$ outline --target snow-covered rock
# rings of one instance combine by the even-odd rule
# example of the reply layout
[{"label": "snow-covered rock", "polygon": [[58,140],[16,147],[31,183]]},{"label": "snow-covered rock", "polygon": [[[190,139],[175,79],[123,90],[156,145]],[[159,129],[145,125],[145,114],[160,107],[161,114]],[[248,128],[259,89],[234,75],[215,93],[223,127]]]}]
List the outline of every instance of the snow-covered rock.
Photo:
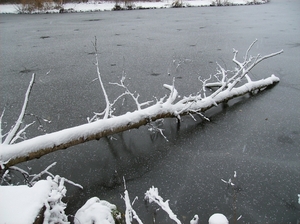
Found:
[{"label": "snow-covered rock", "polygon": [[227,218],[222,214],[218,213],[213,214],[209,219],[208,222],[210,224],[229,224],[229,222]]},{"label": "snow-covered rock", "polygon": [[114,224],[115,222],[112,213],[115,209],[116,211],[116,206],[104,200],[100,200],[98,197],[94,197],[92,198],[91,198],[77,211],[75,215],[74,222],[76,224]]},{"label": "snow-covered rock", "polygon": [[190,222],[190,224],[198,224],[199,220],[199,216],[197,215],[196,214]]}]

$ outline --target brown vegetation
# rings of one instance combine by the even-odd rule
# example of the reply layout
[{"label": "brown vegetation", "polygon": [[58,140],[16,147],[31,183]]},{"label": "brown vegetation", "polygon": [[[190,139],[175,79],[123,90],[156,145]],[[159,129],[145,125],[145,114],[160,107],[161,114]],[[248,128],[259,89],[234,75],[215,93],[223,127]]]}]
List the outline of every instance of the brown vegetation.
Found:
[{"label": "brown vegetation", "polygon": [[31,13],[35,11],[46,11],[54,9],[56,9],[60,10],[64,8],[62,7],[63,1],[61,0],[16,0],[14,1],[19,1],[16,6],[18,12],[21,13]]}]

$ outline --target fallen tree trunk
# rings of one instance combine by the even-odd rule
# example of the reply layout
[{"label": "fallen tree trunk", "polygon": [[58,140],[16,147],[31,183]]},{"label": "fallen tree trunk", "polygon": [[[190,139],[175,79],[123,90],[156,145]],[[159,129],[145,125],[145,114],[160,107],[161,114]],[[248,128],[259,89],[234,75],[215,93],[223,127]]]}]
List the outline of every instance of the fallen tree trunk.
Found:
[{"label": "fallen tree trunk", "polygon": [[234,88],[230,91],[225,90],[220,93],[215,98],[207,97],[198,101],[192,101],[186,110],[187,104],[180,102],[173,104],[171,102],[167,101],[163,103],[159,102],[154,105],[144,109],[139,110],[119,116],[100,120],[49,134],[42,135],[25,141],[10,145],[1,145],[0,154],[1,161],[8,161],[5,165],[7,167],[26,161],[38,158],[52,152],[68,148],[88,141],[95,140],[117,133],[136,128],[145,125],[150,122],[158,120],[158,119],[176,117],[191,113],[204,112],[220,103],[225,102],[231,99],[254,91],[263,89],[280,81],[278,80],[280,79],[273,75],[270,77],[260,81],[252,82],[250,86],[248,83],[236,88]]},{"label": "fallen tree trunk", "polygon": [[[233,60],[238,67],[234,71],[232,76],[219,65],[219,70],[215,77],[218,82],[208,83],[211,79],[201,80],[203,87],[203,92],[180,99],[178,99],[178,94],[173,81],[173,85],[164,85],[170,92],[169,96],[159,100],[154,104],[143,109],[140,107],[149,103],[138,104],[138,96],[136,97],[123,85],[123,78],[118,85],[126,89],[125,95],[130,95],[134,100],[137,106],[137,110],[118,116],[112,116],[112,105],[109,101],[103,86],[98,66],[98,77],[106,99],[106,108],[101,115],[105,115],[101,120],[94,116],[91,121],[93,122],[32,138],[18,143],[14,143],[21,132],[14,128],[16,133],[9,133],[10,141],[4,141],[0,146],[0,161],[1,169],[5,169],[19,163],[41,157],[52,152],[68,148],[88,141],[95,140],[117,133],[136,128],[159,119],[175,117],[180,119],[180,116],[197,113],[199,114],[221,103],[242,95],[264,89],[273,84],[279,82],[279,78],[274,75],[258,81],[252,81],[248,75],[249,71],[257,64],[267,58],[269,58],[284,52],[280,51],[263,57],[258,56],[254,57],[248,56],[248,52],[256,41],[249,46],[242,63],[236,60],[237,53],[234,49],[234,56]],[[219,88],[208,96],[206,96],[205,88],[217,87]],[[245,76],[247,83],[237,86]],[[20,119],[15,123],[20,123]]]}]

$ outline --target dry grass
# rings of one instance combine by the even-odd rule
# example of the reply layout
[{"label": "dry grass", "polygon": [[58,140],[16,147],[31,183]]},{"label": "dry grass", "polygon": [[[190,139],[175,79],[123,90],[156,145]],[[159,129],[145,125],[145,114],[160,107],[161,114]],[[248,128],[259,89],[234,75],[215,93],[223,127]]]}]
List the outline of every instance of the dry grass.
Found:
[{"label": "dry grass", "polygon": [[16,6],[18,12],[21,13],[32,13],[38,11],[46,11],[56,9],[62,9],[62,3],[61,1],[45,0],[20,0],[19,5]]}]

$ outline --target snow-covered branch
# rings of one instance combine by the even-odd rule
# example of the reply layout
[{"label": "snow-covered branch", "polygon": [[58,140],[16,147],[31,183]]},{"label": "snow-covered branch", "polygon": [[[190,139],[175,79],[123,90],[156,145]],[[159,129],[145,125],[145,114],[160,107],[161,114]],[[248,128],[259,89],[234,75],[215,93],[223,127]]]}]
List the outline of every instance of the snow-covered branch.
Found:
[{"label": "snow-covered branch", "polygon": [[127,224],[131,224],[134,218],[139,224],[143,224],[143,223],[139,217],[136,212],[132,207],[132,206],[129,195],[128,191],[126,188],[125,178],[124,181],[124,186],[125,190],[124,192],[124,196],[122,196],[123,199],[125,203],[126,208],[125,213],[125,223]]},{"label": "snow-covered branch", "polygon": [[107,93],[104,86],[101,76],[99,65],[98,54],[97,43],[97,39],[95,36],[94,48],[95,50],[96,62],[95,66],[96,65],[98,79],[100,84],[101,88],[102,89],[106,104],[106,109],[105,107],[104,115],[103,119],[107,119],[109,115],[110,109],[110,104]]},{"label": "snow-covered branch", "polygon": [[45,168],[47,169],[45,169],[38,174],[34,175],[34,176],[31,181],[31,183],[32,183],[36,182],[34,181],[41,178],[42,176],[42,175],[46,174],[52,177],[53,179],[54,177],[54,175],[48,171],[50,169],[57,164],[56,163],[55,161],[54,163],[53,163],[47,167]]},{"label": "snow-covered branch", "polygon": [[181,222],[173,212],[170,208],[169,205],[169,200],[164,201],[162,197],[158,194],[158,189],[152,186],[145,194],[145,200],[149,202],[150,203],[154,202],[155,203],[160,207],[168,214],[170,218],[176,222],[177,224],[181,224]]},{"label": "snow-covered branch", "polygon": [[5,107],[1,114],[0,119],[0,143],[1,145],[4,137],[2,133],[2,121],[5,110]]},{"label": "snow-covered branch", "polygon": [[[255,43],[254,41],[247,50],[243,63],[237,60],[237,52],[235,49],[233,60],[237,68],[231,72],[223,68],[218,64],[217,74],[215,75],[217,82],[209,83],[212,78],[205,79],[203,80],[199,78],[201,92],[180,98],[176,88],[174,78],[171,85],[167,84],[162,85],[169,91],[169,96],[161,98],[150,105],[150,101],[143,103],[138,103],[138,95],[129,91],[122,78],[120,84],[115,84],[125,89],[125,92],[119,96],[130,95],[137,105],[137,110],[117,116],[112,116],[112,106],[117,101],[110,102],[102,81],[99,69],[96,40],[95,41],[96,61],[98,78],[105,98],[106,104],[105,110],[99,114],[104,115],[102,119],[95,115],[88,123],[30,139],[15,143],[16,137],[20,139],[19,127],[25,112],[29,94],[34,80],[34,74],[25,97],[25,101],[17,123],[0,146],[0,158],[1,170],[4,166],[8,167],[29,160],[40,157],[52,152],[63,149],[92,140],[96,140],[113,134],[140,127],[160,119],[175,117],[179,120],[181,116],[187,115],[198,114],[206,118],[202,113],[211,108],[236,97],[249,93],[262,90],[275,83],[279,82],[279,78],[273,75],[267,78],[256,81],[251,80],[249,76],[249,71],[256,65],[266,59],[282,53],[284,51],[280,51],[264,56],[257,55],[256,57],[249,56],[250,49]],[[214,92],[205,92],[205,87],[218,87]],[[242,81],[246,76],[246,82]],[[0,122],[3,119],[1,115]]]},{"label": "snow-covered branch", "polygon": [[110,84],[119,86],[125,90],[125,92],[118,97],[111,105],[111,107],[120,99],[125,96],[128,95],[132,98],[135,103],[137,107],[137,110],[141,110],[143,106],[151,105],[150,104],[154,101],[148,101],[141,103],[139,103],[139,100],[138,100],[140,96],[139,94],[136,94],[136,92],[131,92],[125,84],[124,82],[127,76],[123,75],[120,81],[120,83],[110,83]]},{"label": "snow-covered branch", "polygon": [[[35,74],[33,73],[32,77],[26,92],[24,101],[23,106],[21,110],[20,114],[15,124],[12,128],[8,133],[5,139],[2,144],[11,144],[15,142],[16,140],[20,138],[20,135],[32,124],[26,125],[20,132],[19,130],[23,120],[27,106],[29,97],[32,87],[34,83],[35,78]],[[1,122],[2,120],[3,113],[1,116]],[[2,133],[1,136],[2,138]]]},{"label": "snow-covered branch", "polygon": [[[283,53],[283,50],[263,56],[261,56],[258,53],[256,57],[254,57],[248,54],[252,48],[257,41],[257,38],[255,41],[251,43],[251,44],[247,50],[244,57],[244,61],[240,62],[237,58],[238,52],[236,49],[233,49],[233,53],[234,55],[232,61],[238,66],[233,70],[235,71],[227,71],[218,64],[219,69],[217,74],[215,76],[217,77],[218,81],[219,82],[210,83],[206,83],[205,86],[210,88],[215,87],[219,87],[212,95],[212,97],[216,96],[219,93],[228,87],[230,91],[231,90],[245,77],[248,83],[251,83],[252,81],[248,74],[250,71],[252,69],[258,64],[264,60],[273,57],[282,53]],[[222,81],[219,80],[218,75],[222,75]],[[229,75],[230,73],[234,75],[230,76]]]},{"label": "snow-covered branch", "polygon": [[[124,82],[126,78],[125,72],[122,76],[120,83],[110,83],[108,84],[115,85],[124,89],[125,91],[120,95],[112,102],[110,101],[108,96],[103,82],[102,79],[99,66],[98,52],[97,45],[97,39],[95,36],[95,42],[93,43],[95,52],[96,61],[95,65],[96,65],[97,74],[101,89],[102,89],[106,104],[104,111],[97,113],[95,112],[93,117],[91,118],[88,117],[87,119],[89,123],[101,119],[106,119],[112,117],[113,117],[114,108],[113,108],[116,103],[121,99],[127,95],[131,97],[135,103],[137,107],[137,110],[142,110],[140,109],[144,106],[150,105],[153,101],[148,101],[141,103],[140,104],[139,99],[140,95],[135,92],[131,92],[125,84]],[[102,116],[104,117],[102,118],[98,118]]]}]

